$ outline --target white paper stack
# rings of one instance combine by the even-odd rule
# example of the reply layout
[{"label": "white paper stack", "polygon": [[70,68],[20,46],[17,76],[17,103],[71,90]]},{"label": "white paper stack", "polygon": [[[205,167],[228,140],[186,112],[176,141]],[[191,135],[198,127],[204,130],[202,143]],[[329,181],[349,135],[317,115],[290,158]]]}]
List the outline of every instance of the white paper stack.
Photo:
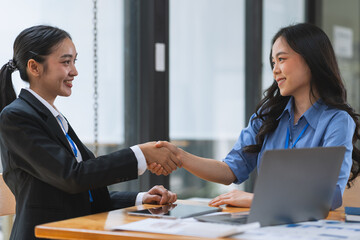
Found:
[{"label": "white paper stack", "polygon": [[147,219],[138,221],[131,223],[118,226],[112,227],[112,230],[119,230],[134,231],[145,232],[158,233],[180,235],[202,237],[213,238],[230,236],[236,234],[242,233],[242,232],[260,227],[260,224],[258,222],[234,226],[234,225],[219,224],[200,222],[196,221],[192,219],[176,219],[178,220],[165,219],[149,218]]}]

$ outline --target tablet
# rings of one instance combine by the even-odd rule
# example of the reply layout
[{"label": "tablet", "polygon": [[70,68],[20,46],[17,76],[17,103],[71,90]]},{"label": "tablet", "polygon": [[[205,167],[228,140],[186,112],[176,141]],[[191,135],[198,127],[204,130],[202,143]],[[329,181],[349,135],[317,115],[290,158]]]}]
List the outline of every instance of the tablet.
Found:
[{"label": "tablet", "polygon": [[168,204],[170,205],[165,205],[158,207],[148,209],[131,211],[128,212],[129,215],[145,216],[150,217],[173,218],[187,218],[206,214],[216,212],[222,211],[222,209],[223,208],[198,205],[180,204]]},{"label": "tablet", "polygon": [[199,221],[204,222],[218,223],[225,224],[238,225],[245,224],[247,223],[247,219],[249,215],[249,212],[247,211],[245,212],[225,213],[221,213],[217,215],[216,215],[196,216],[195,219]]}]

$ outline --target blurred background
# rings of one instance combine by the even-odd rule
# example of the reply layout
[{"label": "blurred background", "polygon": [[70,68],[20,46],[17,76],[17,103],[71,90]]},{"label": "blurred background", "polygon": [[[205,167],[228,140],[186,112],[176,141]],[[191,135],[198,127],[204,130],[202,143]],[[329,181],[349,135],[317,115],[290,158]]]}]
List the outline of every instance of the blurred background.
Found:
[{"label": "blurred background", "polygon": [[[354,0],[341,1],[331,0],[183,0],[61,0],[14,0],[10,1],[0,0],[2,11],[0,18],[0,66],[12,58],[12,45],[17,35],[25,28],[39,24],[47,24],[59,27],[70,33],[78,53],[77,67],[79,74],[75,79],[72,95],[68,98],[59,97],[54,104],[67,118],[83,142],[100,155],[147,141],[168,140],[187,151],[200,156],[222,160],[231,149],[262,95],[262,91],[270,85],[273,80],[268,59],[272,37],[281,27],[302,22],[311,22],[321,27],[329,36],[333,44],[348,93],[348,101],[358,112],[360,104],[359,67],[360,1]],[[178,194],[178,198],[211,198],[235,188],[252,191],[255,175],[243,184],[226,186],[201,180],[183,169],[179,169],[168,177],[160,177],[147,173],[135,180],[110,186],[111,190],[144,191],[156,184],[162,184]],[[17,92],[26,85],[15,71],[14,84]]]}]

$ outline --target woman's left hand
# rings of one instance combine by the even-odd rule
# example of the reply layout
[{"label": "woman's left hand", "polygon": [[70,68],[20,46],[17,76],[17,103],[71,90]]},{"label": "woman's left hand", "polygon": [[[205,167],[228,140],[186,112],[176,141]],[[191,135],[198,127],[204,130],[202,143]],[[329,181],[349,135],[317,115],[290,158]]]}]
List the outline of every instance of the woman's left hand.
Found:
[{"label": "woman's left hand", "polygon": [[253,193],[250,193],[238,190],[233,190],[227,193],[223,194],[222,194],[216,197],[209,202],[209,205],[214,206],[219,206],[225,204],[238,207],[250,207],[252,202],[253,197]]},{"label": "woman's left hand", "polygon": [[175,193],[173,193],[165,188],[161,185],[157,185],[152,188],[146,193],[144,194],[142,202],[144,203],[142,204],[158,204],[162,205],[165,204],[174,203],[177,199],[177,194]]}]

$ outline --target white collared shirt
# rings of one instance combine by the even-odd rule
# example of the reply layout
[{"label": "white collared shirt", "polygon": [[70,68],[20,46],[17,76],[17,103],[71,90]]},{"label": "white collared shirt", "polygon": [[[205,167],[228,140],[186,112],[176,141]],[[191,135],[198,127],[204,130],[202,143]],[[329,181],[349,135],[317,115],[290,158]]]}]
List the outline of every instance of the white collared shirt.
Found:
[{"label": "white collared shirt", "polygon": [[[25,89],[27,90],[31,93],[44,105],[45,105],[56,119],[61,129],[63,130],[65,136],[68,132],[68,123],[62,114],[50,104],[34,91],[32,89],[28,88]],[[75,156],[77,161],[80,162],[82,161],[82,156],[75,142],[73,140],[73,143],[77,151],[77,156]],[[67,139],[71,148],[72,145],[71,142]]]}]

